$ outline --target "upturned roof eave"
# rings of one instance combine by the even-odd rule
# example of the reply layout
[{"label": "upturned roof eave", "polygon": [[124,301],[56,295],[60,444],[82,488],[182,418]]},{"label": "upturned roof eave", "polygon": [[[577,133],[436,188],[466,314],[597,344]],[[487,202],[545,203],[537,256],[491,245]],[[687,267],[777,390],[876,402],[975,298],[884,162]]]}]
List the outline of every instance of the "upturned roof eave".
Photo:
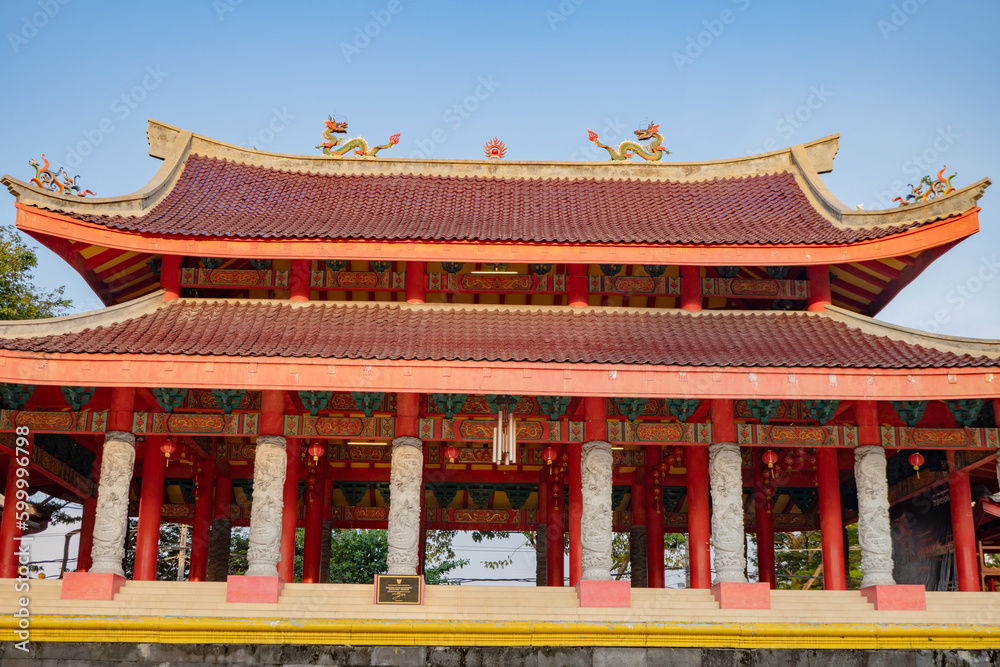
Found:
[{"label": "upturned roof eave", "polygon": [[831,171],[840,142],[837,134],[767,153],[722,160],[695,162],[588,162],[412,159],[388,157],[331,159],[325,156],[295,156],[252,150],[199,135],[150,119],[147,130],[150,155],[163,160],[163,164],[147,185],[126,196],[85,199],[43,190],[6,174],[1,181],[20,203],[41,209],[87,215],[142,216],[166,196],[178,179],[188,155],[194,153],[274,170],[321,174],[413,174],[443,176],[556,179],[560,178],[662,180],[690,182],[757,175],[782,171],[794,173],[815,210],[836,225],[846,229],[863,229],[925,222],[961,214],[973,208],[991,181],[984,179],[947,197],[897,209],[867,212],[851,210],[833,196],[818,175]]}]

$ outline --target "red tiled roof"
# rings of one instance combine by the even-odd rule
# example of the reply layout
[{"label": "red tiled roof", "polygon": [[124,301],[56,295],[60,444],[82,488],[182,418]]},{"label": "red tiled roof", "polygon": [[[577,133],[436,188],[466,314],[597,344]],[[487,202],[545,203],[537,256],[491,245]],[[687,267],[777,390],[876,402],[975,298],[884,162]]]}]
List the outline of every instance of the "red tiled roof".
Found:
[{"label": "red tiled roof", "polygon": [[212,301],[177,299],[141,316],[78,332],[38,337],[0,340],[1,349],[51,353],[202,355],[254,357],[309,357],[396,360],[453,360],[646,364],[692,366],[875,368],[941,368],[997,366],[1000,360],[924,347],[868,333],[826,316],[799,312],[705,312],[693,314],[678,310],[620,311],[593,309],[383,304],[315,303],[295,307],[286,302]]},{"label": "red tiled roof", "polygon": [[510,179],[397,174],[391,175],[314,174],[276,170],[191,154],[178,181],[166,197],[141,218],[67,213],[74,217],[115,228],[155,234],[256,238],[392,239],[551,242],[758,244],[840,244],[886,236],[912,227],[915,223],[893,227],[838,228],[816,211],[790,172],[693,182],[594,179]]}]

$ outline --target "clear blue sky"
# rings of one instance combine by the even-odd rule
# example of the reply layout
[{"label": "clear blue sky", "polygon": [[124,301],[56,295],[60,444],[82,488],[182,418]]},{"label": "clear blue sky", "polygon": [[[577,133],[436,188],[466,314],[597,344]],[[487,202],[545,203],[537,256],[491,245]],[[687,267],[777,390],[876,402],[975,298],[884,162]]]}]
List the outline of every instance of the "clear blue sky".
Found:
[{"label": "clear blue sky", "polygon": [[[1000,173],[1000,130],[997,123],[1000,3],[983,0],[858,0],[834,3],[717,0],[695,3],[563,1],[481,3],[384,0],[350,3],[207,0],[176,2],[86,2],[82,0],[6,0],[0,7],[0,63],[5,89],[0,101],[0,170],[27,180],[33,173],[27,161],[43,152],[103,197],[127,193],[146,183],[160,164],[146,155],[145,122],[150,117],[222,140],[283,153],[314,154],[327,114],[348,119],[350,131],[381,143],[394,131],[403,139],[388,155],[480,158],[483,144],[496,135],[508,145],[508,159],[566,160],[603,159],[587,141],[586,128],[595,129],[606,143],[619,141],[650,120],[659,121],[671,159],[686,161],[732,157],[841,133],[841,150],[826,184],[848,205],[879,208],[925,173],[936,173],[945,162],[959,187]],[[982,200],[981,232],[935,263],[881,314],[889,322],[964,336],[1000,338],[1000,205],[995,186]],[[47,288],[64,284],[78,311],[101,305],[79,277],[44,249],[36,279]],[[0,208],[0,224],[14,223],[13,199]]]}]

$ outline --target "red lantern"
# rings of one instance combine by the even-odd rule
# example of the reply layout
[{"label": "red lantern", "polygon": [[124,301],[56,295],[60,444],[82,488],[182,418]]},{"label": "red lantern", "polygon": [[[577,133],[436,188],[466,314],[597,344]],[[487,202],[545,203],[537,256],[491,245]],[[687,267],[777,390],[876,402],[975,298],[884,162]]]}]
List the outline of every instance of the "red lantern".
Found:
[{"label": "red lantern", "polygon": [[459,451],[457,447],[453,445],[449,445],[449,446],[445,448],[445,457],[448,459],[449,463],[454,463],[456,459],[459,455]]},{"label": "red lantern", "polygon": [[920,467],[924,464],[925,460],[923,456],[918,452],[914,452],[909,456],[908,460],[911,465],[916,472],[918,480],[920,475],[919,471]]},{"label": "red lantern", "polygon": [[325,453],[325,448],[323,444],[318,442],[314,442],[308,446],[307,453],[313,457],[313,463],[318,462],[318,458]]},{"label": "red lantern", "polygon": [[764,463],[768,465],[768,468],[772,468],[777,461],[778,457],[776,453],[772,450],[768,450],[763,453],[761,458]]},{"label": "red lantern", "polygon": [[542,457],[545,461],[547,465],[551,465],[557,457],[557,453],[555,449],[551,446],[547,446],[542,452]]},{"label": "red lantern", "polygon": [[160,450],[164,453],[166,458],[169,460],[170,456],[177,450],[177,446],[176,442],[171,439],[166,439],[160,446]]}]

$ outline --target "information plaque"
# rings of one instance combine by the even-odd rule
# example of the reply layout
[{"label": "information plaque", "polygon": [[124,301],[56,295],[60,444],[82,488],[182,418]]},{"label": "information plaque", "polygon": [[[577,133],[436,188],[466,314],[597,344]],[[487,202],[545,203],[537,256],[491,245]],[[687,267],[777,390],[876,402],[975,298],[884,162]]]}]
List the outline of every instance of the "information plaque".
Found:
[{"label": "information plaque", "polygon": [[423,603],[423,577],[419,575],[375,575],[375,604],[412,604],[419,605]]}]

